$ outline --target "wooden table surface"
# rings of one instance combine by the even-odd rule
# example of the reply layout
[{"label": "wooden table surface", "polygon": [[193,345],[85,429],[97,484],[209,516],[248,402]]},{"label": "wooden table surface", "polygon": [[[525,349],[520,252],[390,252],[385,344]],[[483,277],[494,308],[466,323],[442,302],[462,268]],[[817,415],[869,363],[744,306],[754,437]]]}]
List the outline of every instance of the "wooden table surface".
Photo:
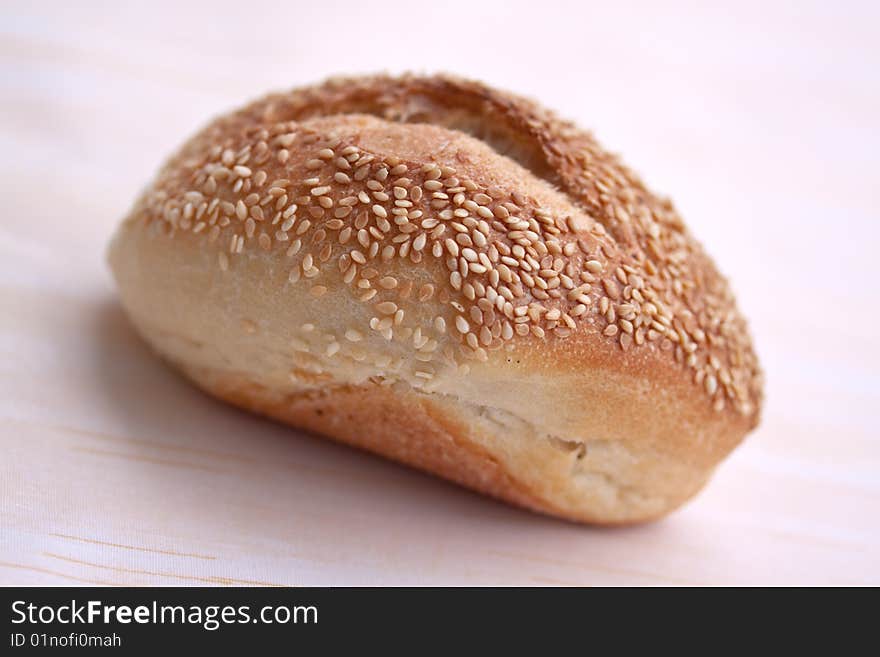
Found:
[{"label": "wooden table surface", "polygon": [[[716,11],[692,4],[493,3],[215,2],[203,3],[0,3],[0,161],[4,202],[0,231],[0,584],[880,584],[880,357],[876,274],[880,215],[880,62],[878,3],[737,3]],[[332,73],[382,70],[456,71],[535,97],[591,129],[675,203],[731,280],[754,333],[768,379],[764,422],[718,471],[711,485],[687,507],[657,524],[618,530],[584,528],[512,509],[429,477],[233,410],[200,394],[152,357],[128,325],[117,302],[103,253],[114,226],[165,155],[204,120],[266,91],[318,80]]]}]

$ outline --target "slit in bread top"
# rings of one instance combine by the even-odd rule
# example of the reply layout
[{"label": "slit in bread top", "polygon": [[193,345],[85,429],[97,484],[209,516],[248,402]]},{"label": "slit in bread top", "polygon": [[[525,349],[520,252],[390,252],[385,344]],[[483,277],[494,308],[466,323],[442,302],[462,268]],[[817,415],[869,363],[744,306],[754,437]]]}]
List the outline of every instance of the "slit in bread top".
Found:
[{"label": "slit in bread top", "polygon": [[[217,266],[225,272],[248,250],[272,251],[289,263],[289,283],[308,285],[317,297],[327,290],[320,283],[321,269],[336,266],[358,301],[375,307],[369,328],[389,340],[407,338],[425,363],[424,379],[431,379],[430,360],[443,357],[457,363],[487,360],[493,351],[535,340],[548,345],[587,335],[630,358],[638,354],[668,365],[677,377],[687,377],[714,410],[736,412],[757,424],[763,379],[746,326],[726,281],[685,227],[670,202],[651,193],[632,172],[599,146],[592,136],[527,100],[458,78],[406,76],[334,79],[320,85],[269,96],[209,124],[166,163],[129,217],[155,223],[170,235],[184,231],[200,235],[217,250]],[[392,265],[401,259],[417,266],[431,258],[444,266],[443,280],[419,283],[394,277]],[[407,327],[406,307],[434,299],[449,308],[426,326]],[[457,348],[434,353],[440,336],[455,338]]]}]

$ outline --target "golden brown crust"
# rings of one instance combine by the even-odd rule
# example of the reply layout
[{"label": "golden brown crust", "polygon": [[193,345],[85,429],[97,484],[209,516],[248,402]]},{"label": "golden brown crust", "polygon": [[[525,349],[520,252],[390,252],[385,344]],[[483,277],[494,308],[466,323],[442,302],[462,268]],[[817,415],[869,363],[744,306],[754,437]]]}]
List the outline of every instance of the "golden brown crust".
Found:
[{"label": "golden brown crust", "polygon": [[[197,341],[206,330],[187,318],[186,296],[216,294],[256,332],[261,321],[294,321],[282,338],[310,356],[317,379],[309,381],[300,367],[296,385],[339,389],[351,376],[399,379],[425,393],[453,397],[446,410],[471,403],[508,411],[531,396],[543,405],[522,415],[544,427],[547,439],[584,445],[598,436],[633,454],[643,451],[662,464],[649,474],[626,464],[623,452],[612,454],[602,477],[640,478],[647,483],[632,499],[594,511],[567,496],[562,484],[524,502],[518,461],[495,477],[498,444],[479,433],[488,461],[462,448],[448,469],[432,457],[428,437],[402,456],[394,453],[396,441],[372,429],[361,439],[326,419],[319,427],[298,411],[260,410],[290,422],[364,446],[523,505],[572,518],[612,522],[660,515],[694,492],[714,465],[757,424],[761,401],[761,374],[746,327],[727,285],[666,200],[657,197],[589,135],[527,100],[450,76],[340,79],[285,94],[272,95],[211,123],[172,157],[134,208],[110,255],[129,312],[158,350],[185,368],[193,358],[155,337],[162,331]],[[158,289],[165,300],[175,298],[177,281],[189,289],[172,319],[144,299]],[[212,339],[223,352],[243,339],[228,332]],[[661,477],[679,477],[681,495],[665,487]],[[257,380],[241,375],[244,364],[228,369],[233,380]],[[167,267],[187,276],[160,282]],[[491,491],[474,483],[485,476],[495,482]],[[684,474],[675,463],[701,470]]]},{"label": "golden brown crust", "polygon": [[[224,373],[190,369],[188,375],[215,396],[240,407],[429,472],[484,494],[490,495],[538,512],[552,509],[555,514],[565,517],[565,509],[555,509],[524,484],[518,481],[484,448],[469,437],[470,429],[446,409],[441,410],[435,401],[412,391],[398,392],[377,386],[357,387],[347,386],[314,392],[279,395],[253,382]],[[405,415],[400,412],[402,405],[407,409]]]},{"label": "golden brown crust", "polygon": [[[522,454],[500,454],[493,442],[498,427],[487,426],[455,402],[440,397],[422,395],[411,389],[395,390],[380,386],[339,386],[306,392],[284,393],[267,388],[240,375],[179,364],[189,378],[216,397],[239,407],[428,472],[476,491],[529,510],[573,521],[610,526],[650,520],[657,516],[658,505],[619,504],[620,490],[611,490],[613,511],[605,508],[608,491],[604,490],[591,504],[566,504],[560,491],[571,487],[573,453],[571,446],[534,443],[523,446],[527,451]],[[664,500],[661,507],[664,511],[679,505],[696,493],[705,482],[705,475],[682,471],[671,498]],[[615,489],[617,484],[604,476],[588,484],[594,489]],[[510,458],[528,462],[527,467],[511,468]]]}]

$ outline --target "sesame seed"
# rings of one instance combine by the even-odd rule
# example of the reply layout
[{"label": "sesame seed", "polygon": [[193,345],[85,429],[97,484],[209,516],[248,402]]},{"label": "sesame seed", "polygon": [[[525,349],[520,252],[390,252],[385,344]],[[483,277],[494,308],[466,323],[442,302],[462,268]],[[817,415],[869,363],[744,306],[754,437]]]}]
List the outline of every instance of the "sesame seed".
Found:
[{"label": "sesame seed", "polygon": [[292,257],[298,253],[300,249],[302,244],[301,240],[295,239],[287,249],[286,254],[288,257]]},{"label": "sesame seed", "polygon": [[704,380],[704,386],[706,391],[710,396],[715,394],[718,388],[716,376],[712,375],[708,375]]}]

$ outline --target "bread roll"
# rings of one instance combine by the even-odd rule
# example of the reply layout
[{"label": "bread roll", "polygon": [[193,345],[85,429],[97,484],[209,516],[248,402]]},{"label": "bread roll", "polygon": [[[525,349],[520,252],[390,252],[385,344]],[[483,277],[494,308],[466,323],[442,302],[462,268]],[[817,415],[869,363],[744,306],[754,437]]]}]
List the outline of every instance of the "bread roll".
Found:
[{"label": "bread roll", "polygon": [[586,133],[528,100],[453,76],[345,78],[264,98],[213,121],[170,158],[124,220],[110,246],[109,258],[127,315],[152,348],[204,390],[232,404],[402,462],[523,507],[577,521],[608,524],[629,523],[660,517],[698,492],[717,465],[759,421],[762,375],[746,327],[727,284],[668,202],[647,190],[635,175]]}]

